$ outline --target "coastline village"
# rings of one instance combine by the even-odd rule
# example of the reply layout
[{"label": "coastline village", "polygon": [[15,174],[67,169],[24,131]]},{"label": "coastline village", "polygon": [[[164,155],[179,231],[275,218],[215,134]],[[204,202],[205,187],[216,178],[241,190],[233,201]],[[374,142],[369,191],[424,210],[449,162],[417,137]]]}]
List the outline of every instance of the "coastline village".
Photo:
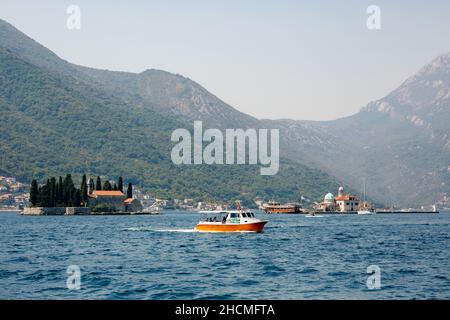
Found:
[{"label": "coastline village", "polygon": [[[231,208],[223,203],[205,202],[198,202],[191,198],[167,200],[155,198],[129,183],[125,187],[121,176],[118,181],[106,180],[102,183],[102,177],[91,178],[84,175],[79,190],[75,187],[70,174],[63,178],[49,178],[45,184],[39,185],[34,179],[31,185],[17,181],[14,177],[0,176],[0,211],[18,211],[26,215],[77,215],[100,214],[160,214],[163,209],[174,209],[191,211],[206,210],[226,210]],[[296,202],[286,204],[282,204],[272,201],[265,202],[260,198],[255,198],[255,207],[270,213],[307,213],[311,212],[332,213],[355,213],[359,210],[365,210],[389,213],[427,212],[437,212],[436,206],[423,206],[419,209],[401,209],[389,208],[376,210],[373,204],[354,195],[345,192],[342,186],[337,191],[337,197],[330,193],[326,194],[321,202],[315,202],[301,197],[301,203]],[[450,203],[450,198],[448,202],[438,204],[444,210],[448,208]]]},{"label": "coastline village", "polygon": [[15,177],[10,177],[0,176],[0,210],[21,210],[25,208],[29,202],[29,185],[24,183],[18,182]]}]

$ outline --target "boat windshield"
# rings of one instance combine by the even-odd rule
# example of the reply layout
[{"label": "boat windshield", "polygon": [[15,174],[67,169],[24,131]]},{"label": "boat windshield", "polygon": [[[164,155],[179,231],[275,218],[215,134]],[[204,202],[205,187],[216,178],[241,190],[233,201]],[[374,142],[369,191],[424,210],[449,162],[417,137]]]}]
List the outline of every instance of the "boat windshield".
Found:
[{"label": "boat windshield", "polygon": [[226,221],[230,221],[234,222],[239,221],[241,217],[244,218],[253,218],[255,217],[253,213],[251,212],[202,212],[201,216],[200,221],[209,222],[217,222],[226,223]]},{"label": "boat windshield", "polygon": [[254,217],[254,214],[251,212],[242,212],[242,216],[245,218],[246,217],[250,218]]},{"label": "boat windshield", "polygon": [[213,214],[210,214],[202,213],[202,215],[200,219],[201,221],[210,222],[224,222],[227,216],[227,213],[225,212],[217,212]]}]

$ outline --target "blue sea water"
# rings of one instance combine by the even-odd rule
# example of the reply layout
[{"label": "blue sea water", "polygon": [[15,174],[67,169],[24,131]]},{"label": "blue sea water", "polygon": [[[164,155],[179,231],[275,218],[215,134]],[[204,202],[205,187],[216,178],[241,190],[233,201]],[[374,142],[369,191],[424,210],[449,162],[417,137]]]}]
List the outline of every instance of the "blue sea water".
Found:
[{"label": "blue sea water", "polygon": [[[298,215],[267,215],[259,212],[259,217],[268,218],[269,222],[263,234],[238,233],[234,234],[211,234],[192,232],[199,214],[170,211],[158,216],[67,216],[37,217],[21,216],[11,213],[0,213],[0,299],[321,299],[450,299],[450,213],[430,214],[358,216],[352,215],[309,218]],[[67,269],[68,265],[79,265],[81,272],[81,288],[77,290],[66,289]],[[366,283],[368,277],[367,268],[376,264],[381,270],[381,289],[369,290]]]}]

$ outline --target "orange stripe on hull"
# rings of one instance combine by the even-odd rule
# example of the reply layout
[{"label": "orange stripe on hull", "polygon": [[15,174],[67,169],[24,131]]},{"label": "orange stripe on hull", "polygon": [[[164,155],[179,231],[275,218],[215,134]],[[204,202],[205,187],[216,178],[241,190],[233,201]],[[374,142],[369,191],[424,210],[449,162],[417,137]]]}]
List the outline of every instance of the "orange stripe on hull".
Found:
[{"label": "orange stripe on hull", "polygon": [[243,224],[205,224],[199,223],[195,229],[202,232],[252,232],[261,233],[267,221],[262,221],[262,222]]}]

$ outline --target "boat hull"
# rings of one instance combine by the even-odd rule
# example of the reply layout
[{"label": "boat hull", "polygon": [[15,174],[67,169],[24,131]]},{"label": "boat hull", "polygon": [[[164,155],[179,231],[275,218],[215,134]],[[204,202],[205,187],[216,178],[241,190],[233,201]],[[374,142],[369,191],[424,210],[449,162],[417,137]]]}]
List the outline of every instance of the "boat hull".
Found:
[{"label": "boat hull", "polygon": [[224,224],[220,223],[212,224],[214,223],[200,223],[196,226],[196,230],[202,232],[250,232],[259,233],[263,232],[264,227],[267,221],[260,221],[262,222],[246,223],[235,223],[237,224],[228,223]]}]

